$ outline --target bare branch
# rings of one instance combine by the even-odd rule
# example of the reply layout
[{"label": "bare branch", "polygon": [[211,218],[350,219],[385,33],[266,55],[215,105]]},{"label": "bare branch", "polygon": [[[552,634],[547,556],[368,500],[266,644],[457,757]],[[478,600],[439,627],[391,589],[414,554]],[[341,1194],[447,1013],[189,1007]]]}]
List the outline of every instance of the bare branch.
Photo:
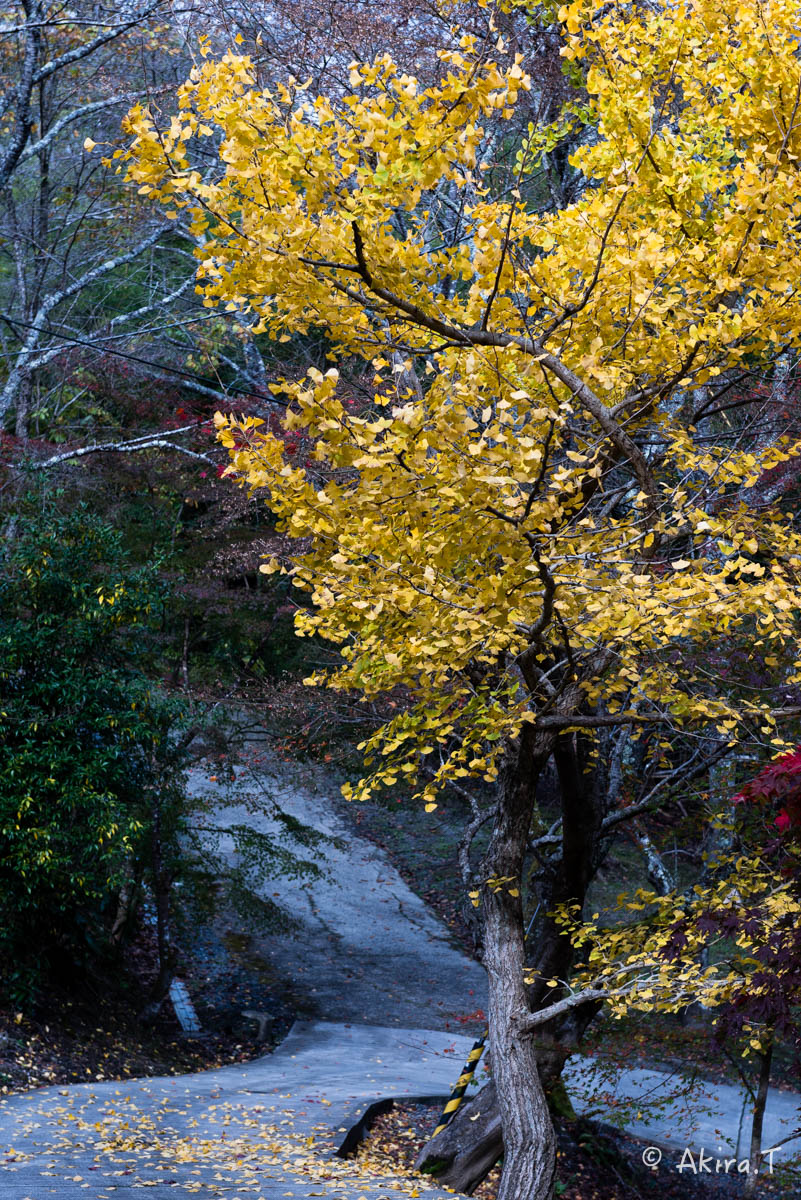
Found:
[{"label": "bare branch", "polygon": [[193,459],[216,467],[214,460],[202,453],[190,450],[165,438],[151,438],[150,440],[136,439],[129,442],[103,443],[62,452],[47,459],[33,464],[37,470],[46,470],[68,461],[99,453],[133,453],[156,449],[163,449],[173,451]]},{"label": "bare branch", "polygon": [[134,28],[163,5],[163,0],[155,0],[126,20],[105,30],[86,43],[47,62],[36,71],[33,77],[33,83],[38,84],[63,68],[92,54],[95,50],[119,37],[130,29]]},{"label": "bare branch", "polygon": [[0,163],[0,188],[5,188],[16,166],[30,133],[31,123],[31,102],[35,79],[35,71],[41,47],[41,34],[38,28],[30,27],[26,29],[25,50],[20,78],[16,87],[9,88],[0,103],[0,118],[6,116],[16,101],[16,107],[13,113],[13,131]]},{"label": "bare branch", "polygon": [[660,895],[668,895],[675,886],[675,881],[665,865],[660,855],[654,846],[647,832],[637,821],[631,834],[643,853],[646,860],[648,877]]},{"label": "bare branch", "polygon": [[573,1009],[585,1004],[596,1003],[605,999],[612,993],[607,989],[589,989],[582,992],[576,992],[546,1008],[519,1016],[516,1022],[517,1031],[522,1034],[530,1033],[544,1025],[562,1016]]},{"label": "bare branch", "polygon": [[[609,813],[602,822],[601,827],[602,833],[613,828],[622,822],[630,820],[655,807],[661,800],[659,793],[677,781],[686,784],[705,773],[728,752],[729,748],[726,742],[721,740],[716,747],[714,752],[692,765],[698,755],[693,755],[688,762],[683,763],[657,782],[654,786],[640,801]],[[790,710],[778,710],[786,712],[790,715]]]},{"label": "bare branch", "polygon": [[45,135],[37,141],[28,144],[17,160],[18,164],[22,164],[48,147],[68,125],[87,116],[93,112],[102,110],[122,104],[130,104],[140,93],[130,93],[92,102],[66,114],[53,124]]},{"label": "bare branch", "polygon": [[19,352],[15,365],[9,375],[0,398],[0,423],[14,403],[20,382],[37,350],[42,335],[46,330],[46,321],[51,311],[65,300],[78,293],[116,269],[132,261],[157,242],[172,227],[165,226],[158,227],[129,251],[107,260],[86,272],[66,286],[48,296],[43,302],[28,327],[28,335]]},{"label": "bare branch", "polygon": [[470,862],[470,853],[473,840],[480,829],[494,814],[494,810],[490,808],[483,813],[477,811],[471,820],[466,826],[459,843],[457,853],[460,870],[464,884],[470,884],[474,879],[475,873]]}]

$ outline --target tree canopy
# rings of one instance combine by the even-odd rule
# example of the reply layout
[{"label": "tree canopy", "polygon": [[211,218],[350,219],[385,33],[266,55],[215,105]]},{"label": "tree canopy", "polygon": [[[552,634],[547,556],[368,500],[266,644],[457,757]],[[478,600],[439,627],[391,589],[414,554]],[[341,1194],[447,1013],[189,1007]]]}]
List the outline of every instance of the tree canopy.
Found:
[{"label": "tree canopy", "polygon": [[[678,648],[722,646],[727,636],[753,628],[752,655],[768,662],[794,637],[799,543],[790,518],[759,503],[758,481],[793,454],[777,435],[761,444],[710,424],[710,389],[758,363],[767,368],[801,336],[797,302],[799,201],[795,180],[798,39],[792,5],[772,4],[769,27],[759,4],[692,3],[670,11],[575,4],[563,10],[566,58],[585,73],[587,95],[546,126],[504,144],[519,98],[533,86],[516,62],[495,64],[471,36],[441,54],[442,78],[424,88],[387,58],[352,66],[348,96],[307,99],[299,85],[260,90],[247,59],[232,54],[197,67],[179,93],[180,109],[159,127],[147,108],[132,109],[128,176],[175,212],[189,207],[195,233],[204,238],[198,275],[206,303],[249,314],[278,338],[315,325],[325,329],[337,355],[365,357],[376,368],[375,395],[367,407],[338,394],[336,369],[284,386],[287,428],[312,439],[308,467],[285,459],[283,438],[261,432],[256,422],[219,421],[236,473],[252,488],[264,487],[290,534],[315,540],[291,570],[316,604],[299,622],[345,647],[336,683],[371,694],[402,684],[420,699],[370,745],[381,750],[380,782],[415,773],[420,754],[445,739],[452,748],[438,775],[493,774],[500,747],[529,720],[540,730],[564,728],[583,705],[616,720],[710,719],[728,734],[744,722],[773,723],[758,698],[711,689]],[[580,202],[551,212],[536,203],[541,159],[578,122],[585,133],[571,160],[585,182]],[[219,172],[200,171],[192,155],[219,129]],[[448,244],[447,203],[461,209],[460,237]],[[397,352],[423,377],[410,388]]]}]

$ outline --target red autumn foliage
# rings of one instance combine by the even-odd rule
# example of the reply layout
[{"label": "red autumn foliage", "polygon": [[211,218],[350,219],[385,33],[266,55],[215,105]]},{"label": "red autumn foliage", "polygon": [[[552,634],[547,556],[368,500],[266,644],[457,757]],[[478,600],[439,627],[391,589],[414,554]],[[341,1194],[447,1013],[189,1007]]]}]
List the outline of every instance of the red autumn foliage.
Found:
[{"label": "red autumn foliage", "polygon": [[768,763],[752,780],[746,783],[734,798],[734,803],[750,803],[762,806],[781,804],[773,824],[783,833],[793,829],[801,829],[801,746]]}]

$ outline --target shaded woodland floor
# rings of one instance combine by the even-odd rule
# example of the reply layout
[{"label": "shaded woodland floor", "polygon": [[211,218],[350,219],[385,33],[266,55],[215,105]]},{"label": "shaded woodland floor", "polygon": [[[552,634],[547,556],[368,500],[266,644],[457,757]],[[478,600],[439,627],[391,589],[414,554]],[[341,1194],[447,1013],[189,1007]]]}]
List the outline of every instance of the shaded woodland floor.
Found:
[{"label": "shaded woodland floor", "polygon": [[0,1093],[11,1093],[44,1086],[163,1075],[178,1075],[251,1060],[267,1052],[282,1040],[292,1024],[294,1013],[273,1003],[275,1018],[266,1041],[256,1042],[257,1024],[242,1017],[241,1012],[249,1007],[249,980],[245,974],[230,981],[229,994],[213,996],[214,1004],[202,1005],[203,1036],[185,1036],[168,1001],[152,1024],[144,1026],[137,1016],[147,1000],[156,965],[152,932],[146,927],[138,935],[126,972],[115,977],[65,978],[61,986],[52,984],[42,991],[35,1005],[24,1013],[0,1007]]}]

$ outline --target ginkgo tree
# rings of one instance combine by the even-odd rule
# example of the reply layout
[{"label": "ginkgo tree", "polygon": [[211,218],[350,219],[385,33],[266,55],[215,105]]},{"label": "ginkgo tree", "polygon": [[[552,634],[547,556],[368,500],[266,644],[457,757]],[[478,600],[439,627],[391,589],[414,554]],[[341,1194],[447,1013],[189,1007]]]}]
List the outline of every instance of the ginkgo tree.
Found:
[{"label": "ginkgo tree", "polygon": [[[760,477],[798,451],[779,437],[763,442],[710,416],[716,396],[801,344],[801,194],[797,186],[801,136],[801,35],[790,0],[683,0],[665,7],[578,0],[562,10],[565,58],[585,89],[551,124],[521,130],[514,114],[533,84],[520,61],[470,36],[440,51],[440,79],[425,86],[384,57],[351,66],[349,94],[311,97],[296,80],[264,89],[246,56],[204,57],[181,88],[172,116],[138,105],[127,117],[133,142],[118,167],[169,214],[187,214],[199,243],[198,285],[207,306],[222,305],[278,339],[323,329],[334,360],[372,364],[375,390],[368,404],[349,404],[336,366],[276,387],[286,434],[310,445],[307,462],[286,454],[286,439],[251,419],[217,418],[236,479],[263,494],[285,532],[303,541],[297,556],[263,569],[287,571],[311,599],[296,625],[341,647],[341,665],[324,682],[371,698],[394,690],[410,702],[365,744],[368,774],[347,791],[356,799],[403,781],[432,810],[444,785],[479,778],[492,793],[490,838],[477,886],[490,995],[490,1040],[505,1146],[501,1199],[539,1200],[552,1194],[556,1148],[530,1033],[547,1019],[607,993],[610,987],[565,993],[571,941],[552,918],[527,973],[521,880],[538,779],[552,758],[559,778],[561,857],[545,907],[582,904],[607,817],[595,781],[602,730],[657,731],[654,753],[668,755],[675,730],[711,731],[723,746],[745,735],[784,748],[782,697],[747,682],[756,664],[794,685],[801,542],[790,514],[754,501]],[[580,199],[563,208],[541,203],[541,161],[566,137],[573,139],[572,167],[584,181]],[[736,640],[741,666],[721,681],[720,663]],[[446,231],[456,211],[460,236]]]}]

